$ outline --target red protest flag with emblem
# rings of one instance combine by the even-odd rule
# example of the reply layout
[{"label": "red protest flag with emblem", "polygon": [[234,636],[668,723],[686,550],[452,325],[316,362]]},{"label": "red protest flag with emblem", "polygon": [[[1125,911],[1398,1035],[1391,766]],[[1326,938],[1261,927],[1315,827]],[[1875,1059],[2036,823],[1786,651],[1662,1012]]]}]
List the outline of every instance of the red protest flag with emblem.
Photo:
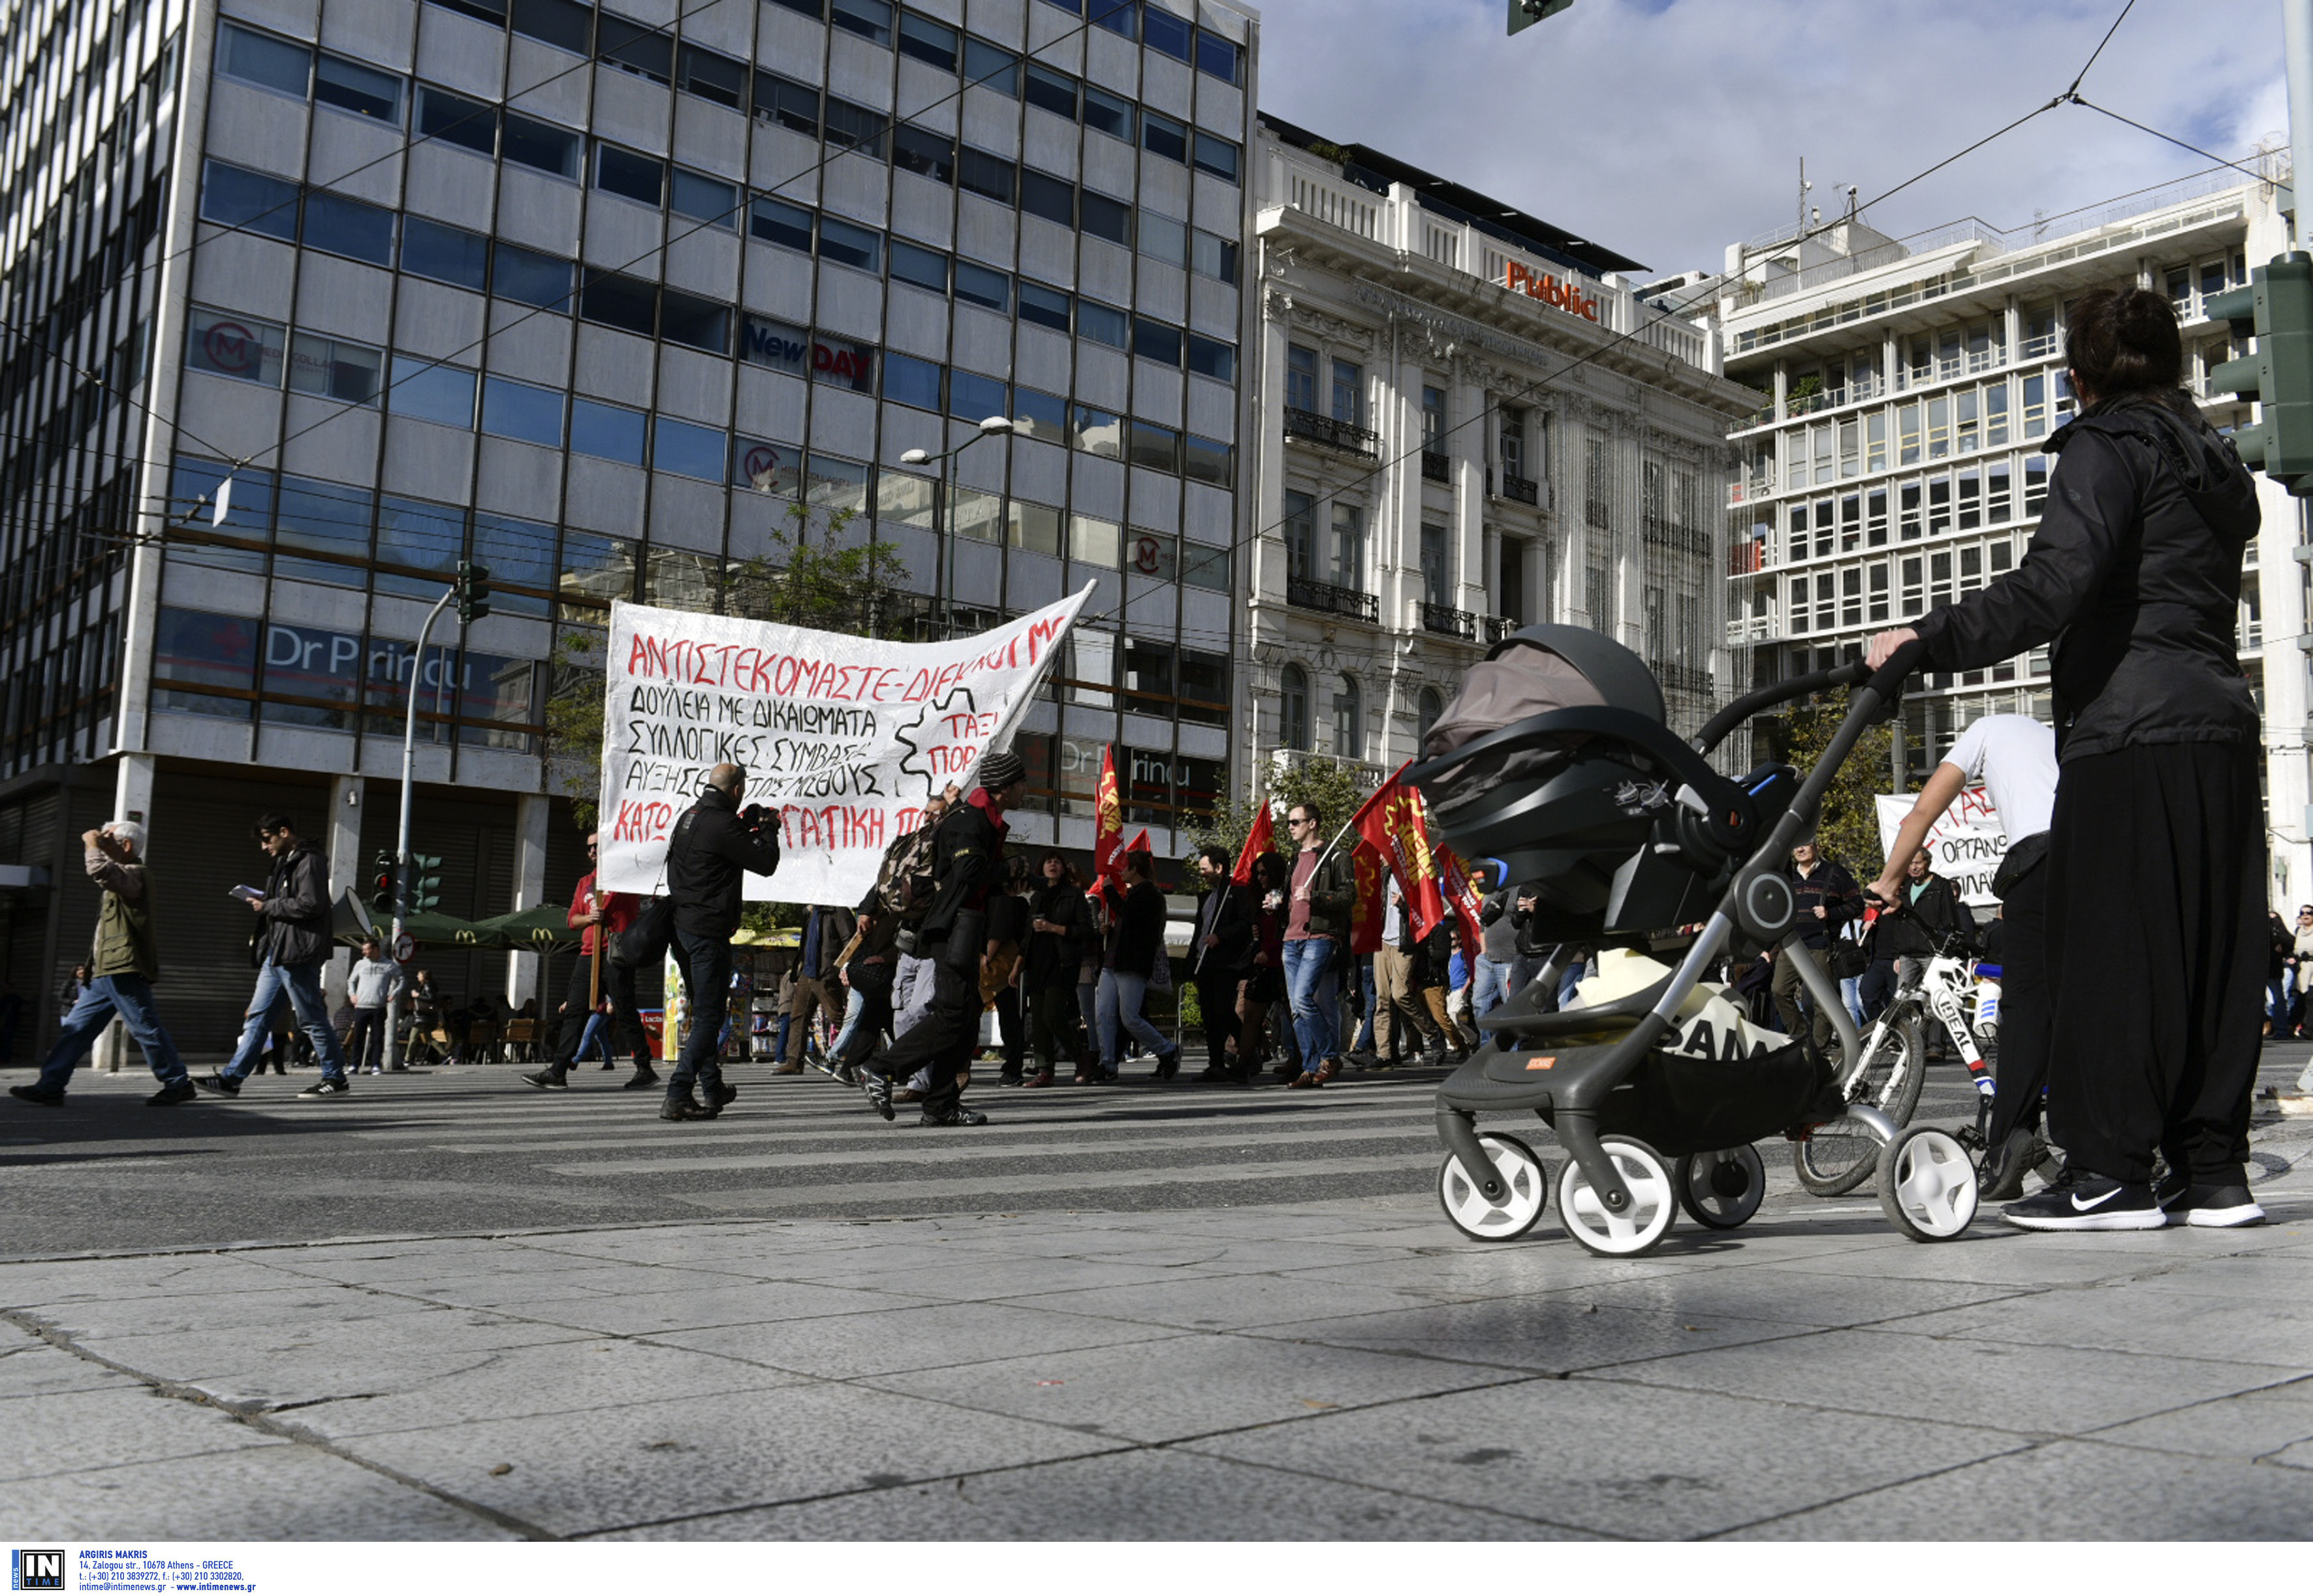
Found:
[{"label": "red protest flag with emblem", "polygon": [[1443,918],[1447,909],[1439,887],[1438,866],[1418,790],[1402,781],[1403,766],[1360,807],[1351,824],[1363,841],[1383,859],[1403,890],[1417,936],[1426,936]]},{"label": "red protest flag with emblem", "polygon": [[1389,874],[1388,864],[1376,849],[1361,838],[1354,844],[1350,861],[1358,897],[1351,918],[1350,950],[1354,955],[1368,955],[1383,948],[1386,903],[1385,888]]},{"label": "red protest flag with emblem", "polygon": [[1275,846],[1271,807],[1265,800],[1259,805],[1244,844],[1241,849],[1231,875],[1231,881],[1239,885],[1251,884],[1255,862],[1262,854],[1273,851]]},{"label": "red protest flag with emblem", "polygon": [[1104,747],[1102,769],[1095,789],[1096,835],[1094,854],[1096,879],[1113,877],[1121,872],[1121,809],[1112,745]]},{"label": "red protest flag with emblem", "polygon": [[1445,900],[1459,918],[1467,944],[1473,949],[1482,944],[1483,934],[1481,914],[1483,900],[1466,866],[1454,851],[1441,844],[1432,844],[1439,864],[1441,885]]}]

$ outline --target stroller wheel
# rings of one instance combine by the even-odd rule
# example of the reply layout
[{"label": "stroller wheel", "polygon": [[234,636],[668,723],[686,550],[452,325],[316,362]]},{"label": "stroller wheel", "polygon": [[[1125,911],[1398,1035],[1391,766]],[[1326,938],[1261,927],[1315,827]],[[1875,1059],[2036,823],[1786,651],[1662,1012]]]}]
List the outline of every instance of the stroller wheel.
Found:
[{"label": "stroller wheel", "polygon": [[1439,1199],[1447,1217],[1464,1234],[1481,1241],[1508,1241],[1526,1233],[1540,1219],[1547,1204],[1549,1177],[1546,1168],[1526,1144],[1516,1137],[1485,1132],[1478,1139],[1509,1189],[1499,1206],[1485,1197],[1452,1153],[1446,1157],[1439,1172]]},{"label": "stroller wheel", "polygon": [[1951,1240],[1967,1230],[1978,1206],[1978,1188],[1972,1162],[1954,1135],[1934,1127],[1919,1126],[1907,1128],[1886,1147],[1880,1161],[1878,1180],[1881,1206],[1892,1223],[1915,1241]]},{"label": "stroller wheel", "polygon": [[1709,1229],[1731,1230],[1743,1224],[1758,1211],[1764,1196],[1764,1166],[1755,1148],[1746,1144],[1735,1148],[1679,1158],[1674,1169],[1674,1181],[1680,1207],[1694,1221]]},{"label": "stroller wheel", "polygon": [[1600,1144],[1633,1198],[1628,1211],[1618,1215],[1607,1209],[1583,1173],[1579,1162],[1570,1159],[1561,1174],[1559,1185],[1560,1218],[1568,1233],[1586,1250],[1601,1256],[1631,1257],[1651,1250],[1670,1231],[1677,1207],[1673,1179],[1658,1154],[1644,1144],[1623,1136],[1607,1136]]}]

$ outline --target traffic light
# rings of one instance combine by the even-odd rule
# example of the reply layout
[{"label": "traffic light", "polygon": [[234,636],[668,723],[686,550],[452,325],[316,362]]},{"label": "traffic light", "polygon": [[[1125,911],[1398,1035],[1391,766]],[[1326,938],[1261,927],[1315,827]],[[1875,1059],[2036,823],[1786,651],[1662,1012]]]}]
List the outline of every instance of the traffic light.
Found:
[{"label": "traffic light", "polygon": [[370,897],[370,904],[374,914],[385,920],[390,920],[395,913],[397,872],[394,855],[391,851],[380,850],[375,856],[373,868],[373,890]]},{"label": "traffic light", "polygon": [[469,624],[489,614],[488,593],[489,571],[487,566],[472,562],[461,562],[458,566],[455,591],[458,611],[462,624]]},{"label": "traffic light", "polygon": [[1508,34],[1513,35],[1532,25],[1570,7],[1574,0],[1508,0]]},{"label": "traffic light", "polygon": [[2258,404],[2257,421],[2235,428],[2232,440],[2243,461],[2293,492],[2313,495],[2313,255],[2295,250],[2253,269],[2250,285],[2207,298],[2209,316],[2230,323],[2236,346],[2254,338],[2253,351],[2214,368],[2208,375],[2212,393],[2230,393]]},{"label": "traffic light", "polygon": [[433,911],[439,906],[442,886],[442,856],[413,854],[409,855],[410,873],[409,913]]}]

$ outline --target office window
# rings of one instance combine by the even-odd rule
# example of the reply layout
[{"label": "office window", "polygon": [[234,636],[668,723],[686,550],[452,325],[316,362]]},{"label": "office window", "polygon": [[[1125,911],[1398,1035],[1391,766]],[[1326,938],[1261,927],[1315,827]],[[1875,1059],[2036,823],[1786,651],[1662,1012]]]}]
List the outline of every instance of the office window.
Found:
[{"label": "office window", "polygon": [[1069,434],[1069,404],[1060,397],[1026,388],[1016,388],[1014,396],[1016,428],[1019,435],[1053,443],[1067,443]]},{"label": "office window", "polygon": [[508,111],[503,117],[502,154],[505,160],[575,180],[579,173],[580,137],[559,127]]},{"label": "office window", "polygon": [[1225,488],[1233,487],[1233,447],[1227,443],[1190,434],[1185,440],[1184,474],[1192,479],[1207,482]]},{"label": "office window", "polygon": [[1315,502],[1311,495],[1288,488],[1284,495],[1284,537],[1289,580],[1309,580],[1316,575]]},{"label": "office window", "polygon": [[666,288],[661,292],[661,334],[665,339],[719,355],[730,352],[730,309],[727,305]]},{"label": "office window", "polygon": [[484,236],[409,215],[403,218],[400,259],[402,269],[414,275],[478,291],[486,286],[489,241]]},{"label": "office window", "polygon": [[1144,5],[1141,10],[1142,39],[1148,46],[1185,62],[1192,60],[1193,31],[1189,22],[1153,5]]},{"label": "office window", "polygon": [[569,448],[574,452],[640,467],[645,463],[646,417],[644,412],[583,398],[575,398],[571,400]]},{"label": "office window", "polygon": [[1009,311],[1011,281],[1007,274],[959,259],[954,264],[954,294],[959,300],[981,305],[1000,311]]},{"label": "office window", "polygon": [[1055,557],[1060,553],[1060,513],[1056,507],[1015,500],[1008,502],[1007,519],[1007,542],[1013,548]]},{"label": "office window", "polygon": [[1088,83],[1083,87],[1082,120],[1086,127],[1129,143],[1133,139],[1134,108],[1130,102],[1113,93]]},{"label": "office window", "polygon": [[955,173],[954,142],[945,136],[902,123],[892,130],[893,162],[899,168],[942,183],[953,183]]},{"label": "office window", "polygon": [[745,63],[687,43],[682,47],[680,86],[687,92],[733,110],[744,109],[749,69]]},{"label": "office window", "polygon": [[725,480],[726,452],[725,434],[661,415],[654,420],[654,468],[719,484]]},{"label": "office window", "polygon": [[1181,452],[1180,434],[1173,429],[1134,419],[1130,424],[1129,437],[1129,459],[1132,465],[1177,473],[1181,470]]},{"label": "office window", "polygon": [[[380,497],[375,548],[378,561],[413,571],[446,575],[453,571],[466,547],[466,513],[460,507],[390,495]],[[440,597],[439,582],[427,588],[414,587],[407,590],[411,596]],[[381,591],[393,591],[382,580]]]},{"label": "office window", "polygon": [[374,405],[382,388],[384,359],[383,351],[372,347],[301,332],[293,338],[288,367],[289,388],[347,403]]},{"label": "office window", "polygon": [[321,54],[315,67],[312,95],[315,101],[397,126],[400,124],[402,81],[399,76],[379,71],[332,55]]},{"label": "office window", "polygon": [[1020,95],[1019,60],[1014,54],[976,38],[967,36],[964,41],[964,75],[969,81],[1016,98]]},{"label": "office window", "polygon": [[876,474],[876,519],[881,522],[937,530],[937,501],[939,484],[935,479],[888,469]]},{"label": "office window", "polygon": [[1105,458],[1123,459],[1121,422],[1116,415],[1078,404],[1074,409],[1072,441],[1077,450]]},{"label": "office window", "polygon": [[943,368],[938,364],[894,352],[886,352],[884,357],[883,395],[885,399],[934,412],[942,410]]},{"label": "office window", "polygon": [[418,92],[418,134],[431,140],[467,149],[488,156],[495,153],[497,145],[497,108],[422,85]]},{"label": "office window", "polygon": [[1141,317],[1135,317],[1133,336],[1133,353],[1139,357],[1176,367],[1182,364],[1182,329]]},{"label": "office window", "polygon": [[393,258],[395,214],[391,211],[318,189],[305,195],[303,243],[309,248],[384,266],[391,265]]},{"label": "office window", "polygon": [[1069,554],[1072,559],[1112,568],[1117,567],[1120,562],[1121,528],[1118,522],[1084,514],[1077,514],[1070,517]]},{"label": "office window", "polygon": [[1876,411],[1866,417],[1866,469],[1868,472],[1886,469],[1887,462],[1887,419],[1884,411]]},{"label": "office window", "polygon": [[580,298],[580,316],[587,320],[649,337],[655,331],[656,287],[651,284],[611,274],[589,270]]},{"label": "office window", "polygon": [[1314,413],[1317,409],[1316,389],[1318,356],[1314,349],[1301,346],[1289,346],[1286,380],[1285,404],[1288,408]]},{"label": "office window", "polygon": [[277,522],[276,542],[282,548],[354,560],[362,559],[368,554],[374,499],[370,491],[286,475],[280,480],[276,501]]},{"label": "office window", "polygon": [[471,427],[474,420],[475,373],[468,370],[431,363],[416,356],[395,355],[392,359],[389,404],[395,415],[460,428]]},{"label": "office window", "polygon": [[1174,118],[1150,110],[1143,116],[1142,146],[1151,153],[1184,164],[1189,162],[1189,138],[1186,126]]},{"label": "office window", "polygon": [[948,71],[956,70],[959,36],[954,29],[911,12],[901,13],[897,45],[898,52]]},{"label": "office window", "polygon": [[1193,270],[1207,276],[1234,285],[1238,281],[1238,244],[1235,241],[1201,230],[1192,231],[1191,241],[1191,264]]},{"label": "office window", "polygon": [[1241,150],[1236,144],[1200,130],[1194,136],[1194,164],[1197,169],[1235,183],[1240,180]]},{"label": "office window", "polygon": [[232,313],[192,308],[189,313],[186,362],[188,368],[278,388],[283,379],[286,329],[278,324]]},{"label": "office window", "polygon": [[592,52],[594,7],[574,0],[512,0],[509,20],[513,31],[583,56]]},{"label": "office window", "polygon": [[893,6],[886,0],[832,0],[828,20],[833,26],[858,35],[880,45],[890,45],[892,41]]},{"label": "office window", "polygon": [[1129,319],[1123,311],[1091,300],[1079,298],[1077,302],[1077,329],[1080,336],[1118,349],[1129,347]]},{"label": "office window", "polygon": [[1021,207],[1026,214],[1051,221],[1065,227],[1074,227],[1076,191],[1072,184],[1033,169],[1024,169],[1020,171]]},{"label": "office window", "polygon": [[822,259],[872,273],[880,272],[882,240],[878,233],[822,215],[820,226],[820,253]]},{"label": "office window", "polygon": [[1230,83],[1238,83],[1241,70],[1241,51],[1235,43],[1209,32],[1200,31],[1197,37],[1197,65],[1200,70]]},{"label": "office window", "polygon": [[[1225,593],[1231,592],[1231,552],[1229,548],[1209,547],[1184,539],[1180,545],[1180,580],[1183,583]],[[1226,670],[1223,666],[1223,690],[1218,697],[1226,702]],[[1202,715],[1189,715],[1184,710],[1183,718],[1202,720]]]},{"label": "office window", "polygon": [[1144,209],[1138,215],[1138,241],[1140,253],[1178,267],[1188,266],[1188,230],[1183,224],[1172,218]]},{"label": "office window", "polygon": [[1332,536],[1329,547],[1330,566],[1325,579],[1341,587],[1352,590],[1363,589],[1363,559],[1365,538],[1361,507],[1336,502],[1333,506]]},{"label": "office window", "polygon": [[663,204],[665,182],[665,164],[655,159],[605,145],[598,147],[595,184],[599,189],[654,206]]},{"label": "office window", "polygon": [[1363,425],[1363,411],[1362,369],[1358,364],[1336,358],[1332,364],[1332,417],[1337,421],[1354,425]]},{"label": "office window", "polygon": [[1095,25],[1129,39],[1136,37],[1136,5],[1133,0],[1092,0],[1091,19]]},{"label": "office window", "polygon": [[890,243],[890,272],[893,280],[907,282],[945,295],[948,289],[948,259],[944,255],[894,239]]},{"label": "office window", "polygon": [[1075,120],[1078,115],[1077,84],[1074,79],[1032,61],[1026,66],[1025,99],[1028,104]]},{"label": "office window", "polygon": [[1035,323],[1066,333],[1070,329],[1070,297],[1068,294],[1024,279],[1019,285],[1019,317],[1024,321]]},{"label": "office window", "polygon": [[218,48],[218,71],[244,82],[276,90],[303,99],[307,97],[312,53],[303,46],[228,24],[223,29]]},{"label": "office window", "polygon": [[620,17],[607,10],[600,12],[595,43],[597,59],[664,85],[673,83],[674,42],[668,33]]},{"label": "office window", "polygon": [[824,136],[827,143],[836,147],[850,149],[880,160],[887,158],[888,118],[883,113],[840,100],[831,94],[824,101]]},{"label": "office window", "polygon": [[819,133],[821,97],[816,88],[758,69],[754,74],[753,117],[816,138]]},{"label": "office window", "polygon": [[959,180],[963,189],[1007,205],[1014,204],[1016,191],[1016,167],[1012,161],[965,146],[961,152],[959,162]]},{"label": "office window", "polygon": [[298,184],[214,161],[205,162],[200,213],[205,220],[287,241],[295,239],[300,189]]},{"label": "office window", "polygon": [[1236,351],[1234,346],[1192,332],[1186,335],[1188,369],[1194,373],[1229,382],[1235,381],[1236,368]]},{"label": "office window", "polygon": [[1286,748],[1298,751],[1310,751],[1309,684],[1306,673],[1300,665],[1289,663],[1281,670],[1280,680],[1280,740]]},{"label": "office window", "polygon": [[731,183],[678,167],[673,170],[669,200],[673,211],[729,231],[737,231],[740,208],[738,189]]},{"label": "office window", "polygon": [[750,234],[757,240],[807,253],[813,249],[812,214],[806,209],[761,197],[752,199],[750,210]]},{"label": "office window", "polygon": [[487,434],[559,449],[563,440],[563,396],[559,391],[493,375],[484,379],[482,392],[481,430]]}]

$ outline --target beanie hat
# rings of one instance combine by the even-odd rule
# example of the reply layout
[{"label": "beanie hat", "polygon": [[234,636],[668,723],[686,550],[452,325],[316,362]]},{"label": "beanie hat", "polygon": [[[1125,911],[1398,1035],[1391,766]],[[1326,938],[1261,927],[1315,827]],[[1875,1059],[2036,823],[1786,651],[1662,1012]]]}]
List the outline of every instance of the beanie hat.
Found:
[{"label": "beanie hat", "polygon": [[992,791],[1011,785],[1025,779],[1026,772],[1025,762],[1019,755],[1008,749],[989,752],[982,759],[978,773],[980,785],[985,789]]}]

